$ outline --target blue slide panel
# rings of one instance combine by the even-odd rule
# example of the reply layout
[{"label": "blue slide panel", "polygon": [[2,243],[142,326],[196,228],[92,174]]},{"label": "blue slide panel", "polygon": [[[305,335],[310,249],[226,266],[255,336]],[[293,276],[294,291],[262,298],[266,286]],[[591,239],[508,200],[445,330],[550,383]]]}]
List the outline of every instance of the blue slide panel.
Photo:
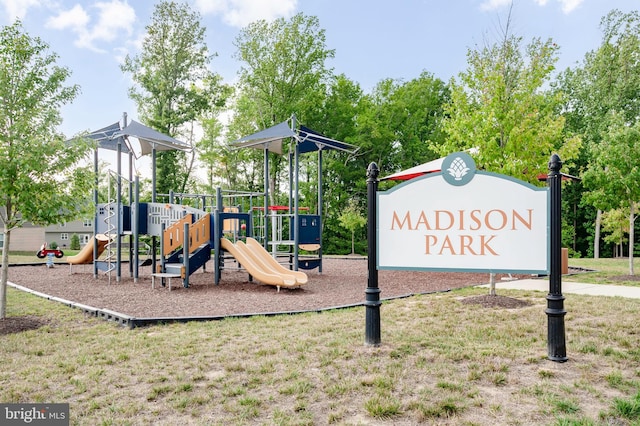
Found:
[{"label": "blue slide panel", "polygon": [[320,215],[298,215],[298,226],[299,238],[298,240],[299,244],[320,244]]}]

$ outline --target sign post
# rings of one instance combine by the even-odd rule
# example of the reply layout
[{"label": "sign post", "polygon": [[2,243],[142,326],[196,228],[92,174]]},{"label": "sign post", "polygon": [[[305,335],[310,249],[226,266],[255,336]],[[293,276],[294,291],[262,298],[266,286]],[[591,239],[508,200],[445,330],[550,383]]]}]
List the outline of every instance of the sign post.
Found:
[{"label": "sign post", "polygon": [[368,280],[365,292],[366,323],[365,328],[365,344],[373,346],[378,346],[381,342],[380,317],[380,290],[378,284],[377,255],[377,232],[376,228],[377,218],[377,193],[379,169],[376,163],[372,162],[368,167],[367,172],[368,219]]},{"label": "sign post", "polygon": [[565,298],[562,294],[561,285],[561,263],[562,259],[561,246],[562,231],[561,214],[561,192],[562,176],[560,172],[562,162],[557,154],[553,154],[549,162],[548,182],[550,193],[550,259],[549,292],[547,296],[547,308],[545,312],[548,318],[548,358],[553,361],[565,363],[568,359],[566,355],[565,330],[564,320],[566,313],[564,306]]}]

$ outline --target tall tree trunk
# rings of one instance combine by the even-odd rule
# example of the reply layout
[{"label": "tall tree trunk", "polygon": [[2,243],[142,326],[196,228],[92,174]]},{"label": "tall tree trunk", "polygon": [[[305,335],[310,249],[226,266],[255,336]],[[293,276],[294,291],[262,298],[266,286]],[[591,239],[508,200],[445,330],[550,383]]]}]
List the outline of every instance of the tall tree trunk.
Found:
[{"label": "tall tree trunk", "polygon": [[273,206],[277,205],[276,188],[277,183],[276,178],[273,174],[270,178],[269,199],[269,204]]},{"label": "tall tree trunk", "polygon": [[352,231],[352,249],[351,253],[352,255],[355,254],[355,231]]},{"label": "tall tree trunk", "polygon": [[181,194],[186,192],[187,185],[193,169],[196,157],[196,153],[194,137],[194,124],[192,120],[190,123],[190,129],[189,142],[191,149],[189,154],[190,158],[187,159],[186,170],[184,171],[183,180],[180,189]]},{"label": "tall tree trunk", "polygon": [[634,231],[635,213],[634,204],[632,201],[630,204],[629,227],[629,275],[634,276]]},{"label": "tall tree trunk", "polygon": [[600,239],[600,234],[601,224],[602,212],[599,208],[597,211],[597,215],[595,225],[594,248],[594,259],[598,259],[599,257],[600,243],[599,245]]},{"label": "tall tree trunk", "polygon": [[4,237],[2,253],[2,261],[0,277],[0,320],[4,320],[6,317],[6,302],[8,274],[9,258],[10,235],[10,231],[5,223],[3,231],[3,237]]}]

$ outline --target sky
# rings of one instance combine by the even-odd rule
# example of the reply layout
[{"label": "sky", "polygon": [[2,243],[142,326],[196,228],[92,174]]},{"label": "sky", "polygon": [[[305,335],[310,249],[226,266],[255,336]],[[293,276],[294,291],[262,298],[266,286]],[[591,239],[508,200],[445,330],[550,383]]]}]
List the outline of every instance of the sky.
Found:
[{"label": "sky", "polygon": [[[208,49],[217,54],[210,67],[229,84],[235,83],[240,65],[234,58],[235,50],[234,41],[242,28],[259,18],[269,21],[282,17],[288,18],[297,13],[318,17],[321,28],[325,30],[327,48],[335,50],[335,57],[326,64],[358,84],[368,94],[380,80],[388,78],[409,81],[426,71],[446,81],[465,70],[467,50],[496,42],[508,15],[512,0],[191,0],[185,0],[202,15],[201,25],[206,28]],[[156,1],[143,0],[0,0],[0,26],[9,25],[19,18],[28,34],[43,39],[59,57],[58,64],[69,68],[73,72],[66,84],[79,84],[82,92],[73,102],[62,109],[63,122],[60,129],[67,137],[89,130],[95,130],[120,120],[125,111],[130,119],[138,120],[135,104],[128,97],[128,89],[132,84],[130,76],[122,73],[119,67],[126,55],[137,55]],[[625,12],[640,9],[640,0],[513,0],[511,26],[513,33],[523,37],[526,42],[538,37],[544,40],[550,38],[560,46],[558,71],[579,65],[587,52],[597,49],[603,39],[599,20],[614,8]]]}]

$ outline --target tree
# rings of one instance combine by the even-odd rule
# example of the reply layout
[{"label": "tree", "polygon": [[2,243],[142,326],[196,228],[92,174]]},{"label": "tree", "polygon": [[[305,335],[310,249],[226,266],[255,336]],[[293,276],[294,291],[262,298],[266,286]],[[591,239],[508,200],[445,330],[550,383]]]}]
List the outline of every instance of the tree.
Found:
[{"label": "tree", "polygon": [[90,167],[76,167],[78,161],[91,152],[89,142],[81,139],[65,142],[63,135],[56,131],[56,127],[61,123],[60,108],[74,99],[79,91],[78,85],[63,86],[70,73],[68,69],[56,65],[57,55],[48,51],[49,46],[40,39],[31,37],[24,31],[20,21],[0,30],[0,221],[3,226],[4,247],[2,253],[2,270],[0,276],[0,320],[6,317],[6,292],[8,273],[8,260],[12,230],[20,227],[26,222],[42,225],[66,222],[88,213],[91,205],[89,195],[93,186],[93,174]]},{"label": "tree", "polygon": [[557,61],[558,46],[551,40],[534,39],[527,45],[523,47],[523,39],[509,33],[509,23],[506,24],[501,42],[467,52],[468,70],[459,74],[459,82],[452,81],[451,101],[445,109],[444,130],[447,136],[446,142],[433,146],[442,156],[461,149],[479,148],[474,158],[479,169],[503,173],[536,184],[538,174],[547,173],[547,163],[552,152],[557,149],[565,162],[574,156],[581,141],[577,138],[563,140],[564,118],[558,112],[562,99],[562,92],[545,90]]},{"label": "tree", "polygon": [[[477,148],[477,153],[473,155],[478,168],[509,175],[536,184],[538,175],[547,173],[547,166],[551,153],[557,149],[565,162],[575,156],[582,141],[578,138],[563,140],[564,119],[559,111],[564,96],[560,91],[545,90],[557,61],[558,46],[550,39],[546,41],[535,38],[525,47],[522,38],[511,34],[509,28],[511,16],[509,16],[500,42],[467,52],[468,69],[459,75],[459,82],[451,81],[451,101],[445,108],[444,131],[447,136],[446,142],[433,146],[443,156],[462,149]],[[489,295],[495,295],[495,280],[491,274]]]},{"label": "tree", "polygon": [[[640,64],[637,59],[640,54],[640,13],[636,11],[625,13],[613,9],[600,22],[603,33],[602,43],[599,48],[586,54],[581,68],[566,71],[561,80],[564,90],[571,95],[565,107],[567,117],[575,132],[580,132],[588,148],[581,162],[583,169],[592,161],[597,165],[598,159],[592,156],[601,150],[595,147],[606,139],[610,139],[611,126],[613,118],[624,126],[632,128],[640,116]],[[594,246],[594,256],[599,257],[599,223],[596,218]],[[584,199],[591,206],[607,204],[599,202],[595,196],[585,194]]]},{"label": "tree", "polygon": [[[366,189],[364,185],[364,174],[361,168],[365,161],[356,155],[348,155],[343,152],[330,150],[323,153],[323,179],[326,184],[322,187],[323,199],[323,225],[323,251],[329,253],[342,253],[348,250],[348,237],[344,229],[340,224],[339,215],[351,200],[363,200],[366,196]],[[308,123],[310,127],[333,139],[353,144],[358,144],[360,140],[358,136],[358,118],[362,115],[365,105],[365,97],[360,86],[342,74],[332,78],[323,101],[313,115],[309,116]],[[305,191],[305,185],[301,183],[301,190]],[[311,200],[311,187],[308,191]]]},{"label": "tree", "polygon": [[624,255],[623,244],[628,241],[626,235],[629,231],[629,222],[628,220],[629,216],[628,212],[623,209],[614,209],[602,214],[602,225],[603,231],[608,234],[604,238],[605,241],[610,242],[614,244],[614,257],[621,257]]},{"label": "tree", "polygon": [[388,128],[393,134],[393,142],[396,148],[393,162],[398,170],[387,170],[390,172],[408,168],[427,161],[437,158],[437,154],[432,149],[432,145],[438,145],[444,142],[444,136],[441,125],[444,115],[444,107],[449,99],[449,90],[446,83],[427,72],[423,72],[419,77],[403,83],[393,81],[387,102],[383,106],[383,111],[380,117],[381,125]]},{"label": "tree", "polygon": [[74,233],[71,238],[70,241],[70,247],[68,247],[72,250],[78,250],[81,248],[80,244],[80,240],[78,235]]},{"label": "tree", "polygon": [[611,118],[609,130],[603,141],[596,145],[591,146],[591,161],[583,176],[586,187],[590,190],[585,196],[588,201],[597,208],[604,211],[615,209],[625,209],[629,214],[629,275],[634,275],[634,225],[637,214],[636,205],[640,199],[640,147],[640,121],[636,121],[633,125],[626,124],[622,115],[615,115]]},{"label": "tree", "polygon": [[[300,13],[287,20],[280,18],[270,23],[262,20],[251,23],[241,31],[234,43],[237,49],[236,57],[242,64],[239,73],[239,92],[236,111],[232,128],[246,129],[248,124],[253,127],[252,131],[261,130],[286,120],[295,114],[301,122],[319,105],[324,97],[326,83],[331,75],[331,70],[325,66],[326,60],[334,56],[334,50],[328,49],[325,44],[325,31],[321,29],[317,17],[310,17]],[[285,166],[282,156],[272,156],[270,184],[273,203],[278,191],[280,175]]]},{"label": "tree", "polygon": [[[221,77],[209,70],[208,66],[215,55],[210,54],[205,42],[205,28],[201,26],[201,18],[199,13],[192,11],[187,3],[176,3],[172,1],[162,1],[155,6],[151,22],[146,28],[147,32],[139,55],[126,57],[121,67],[123,71],[131,74],[136,86],[130,88],[129,95],[137,104],[141,119],[157,130],[173,137],[178,137],[182,126],[197,119],[204,113],[224,104],[230,89],[221,83]],[[158,192],[167,193],[171,190],[183,192],[189,178],[191,160],[187,165],[184,152],[174,151],[163,151],[158,154],[157,169],[158,182],[157,187]]]},{"label": "tree", "polygon": [[341,226],[345,228],[351,232],[351,255],[355,254],[355,231],[363,226],[367,223],[367,218],[361,215],[356,206],[354,202],[350,202],[347,208],[340,214],[339,219]]}]

